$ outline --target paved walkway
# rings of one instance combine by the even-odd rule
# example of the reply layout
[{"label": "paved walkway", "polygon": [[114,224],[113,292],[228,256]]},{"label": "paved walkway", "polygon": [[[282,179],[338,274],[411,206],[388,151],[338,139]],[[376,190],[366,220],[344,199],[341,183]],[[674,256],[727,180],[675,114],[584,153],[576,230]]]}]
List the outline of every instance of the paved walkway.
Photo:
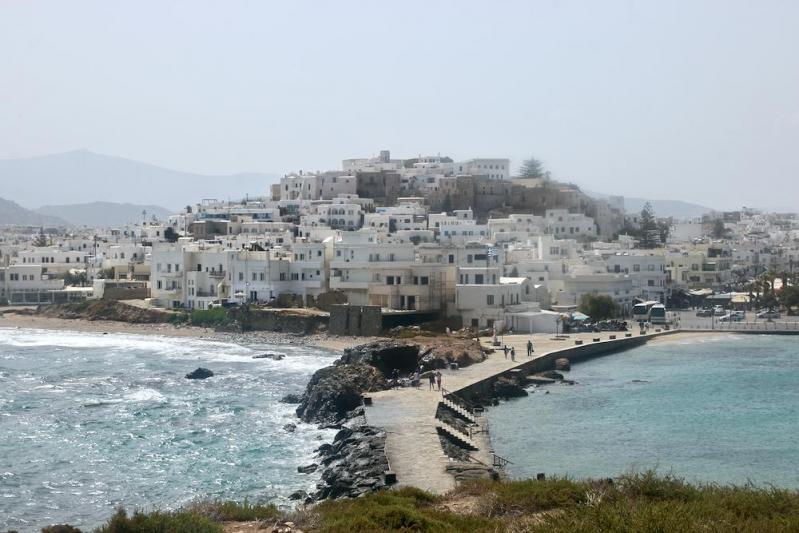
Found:
[{"label": "paved walkway", "polygon": [[[424,379],[420,389],[407,388],[370,393],[373,403],[366,411],[368,424],[383,427],[388,433],[386,447],[391,468],[396,473],[399,486],[414,486],[438,494],[444,493],[455,486],[454,478],[444,471],[450,460],[443,452],[436,429],[435,413],[442,394],[437,390],[431,390]],[[504,372],[530,360],[526,354],[526,344],[529,339],[533,339],[534,349],[533,359],[549,353],[574,346],[574,340],[581,339],[588,345],[596,337],[609,342],[609,335],[614,334],[623,338],[624,333],[573,333],[565,340],[553,340],[554,334],[518,335],[506,335],[501,339],[507,346],[516,348],[516,362],[506,359],[502,350],[497,350],[484,361],[459,370],[442,370],[442,387],[453,392],[494,375]],[[490,450],[481,449],[476,456],[490,464]],[[488,346],[489,339],[484,339],[484,346]]]}]

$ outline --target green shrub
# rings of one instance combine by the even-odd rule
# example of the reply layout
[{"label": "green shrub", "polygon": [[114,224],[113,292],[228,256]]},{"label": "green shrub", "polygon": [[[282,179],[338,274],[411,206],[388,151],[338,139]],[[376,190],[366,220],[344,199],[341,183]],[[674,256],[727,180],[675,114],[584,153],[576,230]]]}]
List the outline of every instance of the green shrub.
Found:
[{"label": "green shrub", "polygon": [[119,509],[107,524],[97,529],[95,533],[224,533],[221,525],[204,516],[191,511],[164,512],[158,511],[147,513],[136,511],[132,516],[128,516],[124,509]]},{"label": "green shrub", "polygon": [[202,327],[212,327],[225,325],[230,322],[230,317],[227,309],[220,307],[206,310],[192,310],[190,317],[190,321],[192,325]]},{"label": "green shrub", "polygon": [[242,503],[227,501],[222,501],[200,502],[190,505],[186,510],[206,517],[212,520],[220,522],[229,521],[251,521],[273,519],[281,518],[281,514],[274,505],[263,505],[251,504],[246,500]]},{"label": "green shrub", "polygon": [[168,320],[169,323],[175,325],[180,325],[186,323],[189,319],[189,314],[182,312],[175,312],[177,313],[172,313]]}]

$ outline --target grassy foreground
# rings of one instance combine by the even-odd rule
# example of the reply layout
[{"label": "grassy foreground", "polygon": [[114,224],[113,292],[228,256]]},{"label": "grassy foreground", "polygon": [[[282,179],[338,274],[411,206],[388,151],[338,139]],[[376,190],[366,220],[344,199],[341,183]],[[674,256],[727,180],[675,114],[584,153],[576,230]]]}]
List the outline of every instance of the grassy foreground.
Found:
[{"label": "grassy foreground", "polygon": [[229,521],[261,521],[266,531],[287,521],[293,522],[294,530],[332,532],[420,531],[441,532],[717,532],[766,532],[799,531],[799,492],[780,489],[688,484],[679,479],[649,472],[620,477],[615,483],[561,479],[502,482],[479,482],[462,485],[445,496],[435,496],[414,488],[387,491],[354,500],[330,501],[285,515],[271,506],[255,506],[226,503],[199,504],[178,512],[127,515],[119,511],[98,533],[140,533],[181,532],[218,533],[232,529]]}]

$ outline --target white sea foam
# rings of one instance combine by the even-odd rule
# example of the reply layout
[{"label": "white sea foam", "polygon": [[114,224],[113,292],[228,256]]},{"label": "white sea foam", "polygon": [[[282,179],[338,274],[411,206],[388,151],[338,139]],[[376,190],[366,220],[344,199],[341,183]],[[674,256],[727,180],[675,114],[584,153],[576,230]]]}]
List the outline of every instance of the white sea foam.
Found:
[{"label": "white sea foam", "polygon": [[156,402],[165,402],[166,398],[164,395],[153,389],[145,388],[133,392],[124,396],[123,400],[129,402],[145,402],[149,401]]}]

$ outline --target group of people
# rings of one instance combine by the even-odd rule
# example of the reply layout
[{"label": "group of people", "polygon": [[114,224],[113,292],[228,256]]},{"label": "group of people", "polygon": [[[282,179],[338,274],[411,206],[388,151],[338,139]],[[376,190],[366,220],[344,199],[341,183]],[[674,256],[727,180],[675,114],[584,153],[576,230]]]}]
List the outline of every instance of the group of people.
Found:
[{"label": "group of people", "polygon": [[[514,361],[516,360],[516,352],[514,347],[510,347],[510,349],[507,345],[503,345],[503,350],[506,360],[510,353],[511,360]],[[528,340],[527,345],[527,356],[531,357],[534,351],[532,340]]]},{"label": "group of people", "polygon": [[[441,372],[437,370],[437,371],[428,373],[429,389],[434,391],[436,388],[441,391],[442,377]],[[409,377],[411,386],[412,386],[418,389],[421,384],[422,367],[420,365]],[[401,385],[400,371],[396,367],[392,372],[392,388],[399,388]]]}]

